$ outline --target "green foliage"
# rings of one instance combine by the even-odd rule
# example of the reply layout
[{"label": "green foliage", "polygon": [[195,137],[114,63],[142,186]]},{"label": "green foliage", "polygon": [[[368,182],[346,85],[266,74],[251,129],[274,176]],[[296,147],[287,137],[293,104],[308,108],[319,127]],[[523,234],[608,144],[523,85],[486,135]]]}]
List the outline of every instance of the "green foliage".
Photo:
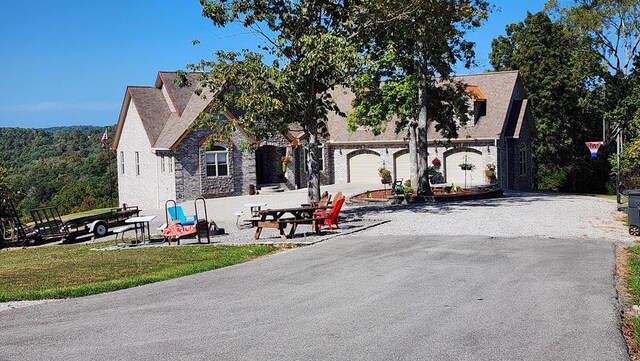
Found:
[{"label": "green foliage", "polygon": [[411,175],[416,181],[418,194],[422,195],[431,193],[427,174],[428,170],[426,155],[428,122],[435,121],[435,128],[447,137],[455,137],[457,133],[456,118],[463,125],[469,118],[467,100],[463,85],[452,81],[451,75],[454,64],[461,62],[470,67],[474,56],[473,43],[463,39],[467,30],[479,26],[486,17],[490,9],[488,2],[482,0],[410,1],[398,2],[394,1],[364,0],[354,18],[357,31],[354,36],[363,54],[363,63],[350,86],[355,91],[354,111],[348,118],[349,129],[354,129],[360,126],[367,126],[375,133],[383,132],[389,120],[396,119],[396,132],[408,131],[411,162],[416,161],[415,173]]},{"label": "green foliage", "polygon": [[621,180],[622,184],[621,185],[623,189],[636,189],[640,188],[640,137],[635,140],[627,143],[624,148],[623,152],[621,155],[621,174],[622,172]]},{"label": "green foliage", "polygon": [[[99,140],[104,131],[103,127],[65,127],[46,129],[0,128],[0,163],[5,165],[7,171],[4,175],[0,173],[0,192],[12,199],[19,213],[27,215],[29,209],[47,205],[57,206],[62,214],[87,210],[97,207],[111,207],[117,204],[117,194],[112,195],[111,190],[117,193],[117,179],[114,155],[100,148]],[[108,164],[111,166],[113,184],[109,184]]]},{"label": "green foliage", "polygon": [[636,0],[574,0],[573,6],[560,7],[558,0],[551,0],[546,6],[550,13],[555,13],[559,21],[567,25],[574,34],[591,45],[592,53],[598,56],[599,60],[614,74],[629,75],[634,68],[634,60],[636,56],[640,39],[640,3]]},{"label": "green foliage", "polygon": [[592,161],[584,142],[600,139],[602,130],[599,101],[593,99],[594,83],[603,73],[598,57],[590,51],[590,44],[562,24],[554,21],[544,12],[533,14],[529,13],[523,22],[506,26],[506,35],[493,40],[490,60],[496,70],[519,70],[530,101],[538,134],[534,147],[535,170],[534,179],[538,188],[561,191],[604,193],[609,171],[603,156]]},{"label": "green foliage", "polygon": [[[589,57],[595,57],[601,66],[600,81],[592,85],[593,90],[583,104],[590,114],[597,115],[614,129],[621,128],[626,142],[622,157],[622,177],[620,186],[624,188],[640,186],[636,170],[640,159],[629,157],[630,152],[626,145],[633,146],[634,141],[640,140],[640,123],[638,114],[640,109],[640,83],[638,79],[638,46],[640,42],[640,3],[636,0],[575,0],[572,6],[560,7],[557,1],[550,1],[547,6],[556,15],[559,22],[565,25],[582,42],[588,45],[588,51],[584,53]],[[615,167],[615,157],[610,156],[611,167]]]},{"label": "green foliage", "polygon": [[[189,70],[204,71],[201,80],[205,87],[216,93],[208,114],[203,114],[197,126],[211,128],[222,134],[230,135],[239,125],[261,141],[275,134],[284,134],[291,127],[301,128],[306,136],[303,145],[310,155],[308,167],[309,200],[319,200],[319,165],[317,136],[327,133],[326,121],[328,112],[340,112],[329,92],[336,86],[344,83],[351,70],[359,60],[356,50],[347,39],[350,27],[348,5],[340,1],[316,1],[294,2],[274,1],[256,2],[241,0],[201,0],[203,15],[211,19],[215,26],[225,26],[232,22],[238,22],[265,40],[259,51],[227,52],[217,51],[213,61],[203,61],[188,66]],[[238,122],[221,122],[218,115],[228,109],[242,109],[234,112]],[[264,54],[273,59],[268,65],[264,60]]]}]

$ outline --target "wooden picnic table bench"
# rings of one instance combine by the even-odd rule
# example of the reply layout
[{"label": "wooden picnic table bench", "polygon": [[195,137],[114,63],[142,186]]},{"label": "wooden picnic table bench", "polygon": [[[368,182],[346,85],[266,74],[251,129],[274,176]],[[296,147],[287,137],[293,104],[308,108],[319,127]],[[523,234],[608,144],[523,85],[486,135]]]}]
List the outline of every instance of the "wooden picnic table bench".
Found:
[{"label": "wooden picnic table bench", "polygon": [[[263,228],[272,228],[280,230],[280,238],[284,240],[294,235],[298,224],[311,224],[315,233],[319,235],[320,228],[326,217],[314,217],[314,213],[319,210],[323,210],[332,207],[291,207],[293,208],[271,209],[263,209],[258,212],[259,217],[247,220],[251,222],[256,226],[255,239],[259,239]],[[284,231],[289,224],[291,228],[287,235]]]}]

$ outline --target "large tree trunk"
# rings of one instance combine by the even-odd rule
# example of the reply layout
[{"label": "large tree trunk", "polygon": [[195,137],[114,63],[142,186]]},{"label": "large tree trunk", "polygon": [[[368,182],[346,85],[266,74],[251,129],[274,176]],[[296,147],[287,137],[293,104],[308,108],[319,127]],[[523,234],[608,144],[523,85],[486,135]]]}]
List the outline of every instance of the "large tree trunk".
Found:
[{"label": "large tree trunk", "polygon": [[428,148],[427,141],[428,119],[427,107],[428,101],[427,93],[428,85],[427,61],[422,53],[420,56],[420,74],[418,94],[419,110],[418,119],[414,133],[415,133],[413,142],[415,143],[416,163],[416,174],[412,175],[412,179],[415,177],[417,181],[415,184],[417,195],[424,196],[432,196],[432,192],[428,176]]},{"label": "large tree trunk", "polygon": [[409,122],[408,130],[409,148],[409,167],[411,184],[416,190],[419,182],[418,159],[417,131],[417,121],[413,120]]},{"label": "large tree trunk", "polygon": [[317,123],[313,123],[309,125],[307,137],[308,141],[306,152],[307,150],[307,162],[306,166],[307,168],[308,190],[308,202],[318,202],[320,198],[320,180],[319,161],[323,161],[318,158],[318,146]]}]

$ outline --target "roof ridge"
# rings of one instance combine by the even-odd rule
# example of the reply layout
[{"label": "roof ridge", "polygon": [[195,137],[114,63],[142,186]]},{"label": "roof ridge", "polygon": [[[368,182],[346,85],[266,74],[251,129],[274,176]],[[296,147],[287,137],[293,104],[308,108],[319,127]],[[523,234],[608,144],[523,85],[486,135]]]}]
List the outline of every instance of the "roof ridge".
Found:
[{"label": "roof ridge", "polygon": [[493,75],[511,73],[517,73],[520,71],[518,70],[509,70],[507,71],[488,71],[480,73],[460,74],[453,75],[453,77],[463,77],[476,76]]}]

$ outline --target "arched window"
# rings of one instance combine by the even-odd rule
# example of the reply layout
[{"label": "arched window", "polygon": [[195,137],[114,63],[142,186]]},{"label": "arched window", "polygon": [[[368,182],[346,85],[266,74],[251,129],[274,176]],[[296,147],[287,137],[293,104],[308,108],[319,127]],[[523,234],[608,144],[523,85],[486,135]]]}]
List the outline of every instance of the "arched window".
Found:
[{"label": "arched window", "polygon": [[220,146],[214,146],[206,151],[206,171],[208,177],[216,177],[225,176],[229,175],[229,164],[228,160],[229,156],[228,149]]},{"label": "arched window", "polygon": [[525,144],[521,144],[519,150],[519,174],[522,176],[526,175],[528,171],[527,162],[527,148]]}]

